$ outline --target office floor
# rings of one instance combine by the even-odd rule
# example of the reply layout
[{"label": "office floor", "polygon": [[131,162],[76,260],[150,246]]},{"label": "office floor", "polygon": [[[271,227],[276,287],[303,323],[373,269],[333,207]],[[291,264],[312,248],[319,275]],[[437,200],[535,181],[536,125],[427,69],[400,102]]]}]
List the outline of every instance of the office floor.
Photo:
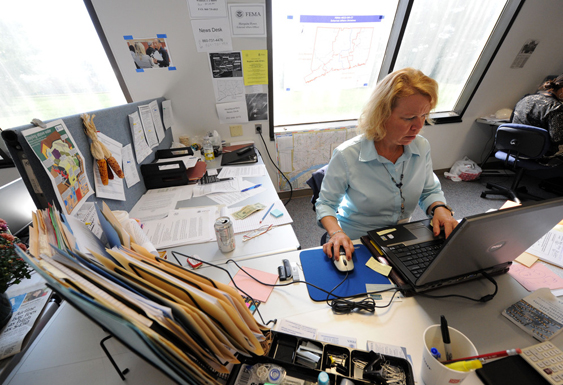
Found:
[{"label": "office floor", "polygon": [[[175,383],[155,368],[141,360],[133,353],[113,338],[106,341],[105,345],[122,371],[127,367],[129,371],[126,376],[126,382],[123,382],[105,355],[98,342],[108,335],[98,326],[81,314],[64,301],[61,307],[46,326],[47,332],[43,333],[32,345],[26,355],[8,378],[4,385],[26,385],[30,384],[61,385],[71,385],[85,383],[92,385],[146,384],[171,385]],[[49,331],[49,325],[57,319],[65,325]]]},{"label": "office floor", "polygon": [[[486,190],[486,183],[494,183],[509,187],[512,182],[512,177],[484,176],[477,180],[466,182],[454,182],[447,179],[442,175],[438,174],[447,202],[455,211],[455,218],[459,220],[466,216],[482,213],[492,209],[499,209],[507,199],[501,196],[492,196],[486,199],[480,197],[481,192]],[[319,246],[321,237],[325,231],[316,225],[316,217],[310,201],[311,196],[306,197],[292,198],[286,207],[294,222],[292,225],[303,250],[304,249]],[[556,197],[558,195],[542,190],[538,185],[541,180],[525,175],[519,186],[526,186],[530,193],[544,199]],[[427,218],[421,209],[417,208],[413,215],[413,220],[417,220]]]}]

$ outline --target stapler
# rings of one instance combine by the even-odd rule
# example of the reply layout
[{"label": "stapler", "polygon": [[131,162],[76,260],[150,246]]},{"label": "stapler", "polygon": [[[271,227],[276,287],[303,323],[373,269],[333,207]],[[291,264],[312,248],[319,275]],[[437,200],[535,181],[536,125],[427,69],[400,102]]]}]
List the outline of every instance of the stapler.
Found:
[{"label": "stapler", "polygon": [[292,278],[292,268],[290,263],[288,259],[283,259],[283,264],[282,266],[278,266],[278,272],[280,281],[284,281]]}]

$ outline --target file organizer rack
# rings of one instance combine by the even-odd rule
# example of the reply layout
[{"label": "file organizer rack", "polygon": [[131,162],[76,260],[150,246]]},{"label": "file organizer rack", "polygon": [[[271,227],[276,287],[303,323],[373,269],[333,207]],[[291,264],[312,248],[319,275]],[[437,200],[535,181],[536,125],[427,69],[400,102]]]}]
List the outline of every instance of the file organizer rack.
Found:
[{"label": "file organizer rack", "polygon": [[[13,160],[37,208],[43,209],[54,202],[60,210],[57,198],[50,179],[43,166],[30,147],[21,132],[34,126],[29,124],[2,131],[2,136]],[[137,111],[139,106],[150,104],[152,100],[131,103],[110,108],[86,112],[91,115],[95,115],[94,122],[98,130],[125,146],[133,143],[128,115]],[[94,186],[93,159],[90,150],[90,141],[84,132],[81,114],[61,118],[72,136],[77,146],[84,157],[85,166],[90,183]],[[106,200],[110,209],[130,211],[139,198],[147,191],[141,175],[140,164],[136,164],[141,181],[129,189],[124,181],[126,201]],[[156,150],[169,149],[173,140],[171,129],[165,129],[165,137],[157,147],[153,148],[153,153],[143,160],[142,164],[151,163],[155,158]],[[162,119],[162,102],[166,99],[161,97],[157,99]],[[95,194],[89,197],[87,201],[98,201]]]}]

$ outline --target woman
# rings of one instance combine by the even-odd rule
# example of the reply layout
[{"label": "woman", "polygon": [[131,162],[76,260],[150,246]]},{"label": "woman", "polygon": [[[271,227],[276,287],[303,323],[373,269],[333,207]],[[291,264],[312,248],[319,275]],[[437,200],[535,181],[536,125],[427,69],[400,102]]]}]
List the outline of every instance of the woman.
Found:
[{"label": "woman", "polygon": [[331,238],[322,248],[329,258],[339,258],[340,245],[345,248],[347,260],[351,258],[354,249],[351,239],[356,239],[374,229],[399,223],[408,222],[417,204],[426,212],[433,215],[434,234],[438,235],[442,226],[447,238],[457,224],[452,211],[446,204],[439,180],[433,172],[428,141],[419,134],[425,122],[429,120],[429,112],[437,105],[437,82],[415,69],[406,68],[389,74],[376,87],[358,122],[360,135],[343,143],[335,149],[325,175],[316,205],[317,218]]},{"label": "woman", "polygon": [[135,45],[135,55],[134,60],[137,66],[142,69],[147,68],[152,68],[152,61],[151,59],[146,53],[144,45],[140,42],[136,42]]},{"label": "woman", "polygon": [[549,133],[552,143],[549,151],[547,155],[552,156],[559,152],[563,155],[563,75],[557,76],[557,78],[544,82],[535,94],[523,97],[516,105],[512,119],[512,123],[525,124],[546,129]]}]

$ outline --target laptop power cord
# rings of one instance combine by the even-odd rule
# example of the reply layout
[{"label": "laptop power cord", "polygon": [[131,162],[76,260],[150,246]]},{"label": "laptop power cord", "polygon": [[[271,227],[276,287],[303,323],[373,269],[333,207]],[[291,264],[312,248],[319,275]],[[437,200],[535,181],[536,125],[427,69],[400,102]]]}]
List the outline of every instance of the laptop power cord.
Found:
[{"label": "laptop power cord", "polygon": [[493,293],[484,296],[480,298],[473,298],[466,296],[458,294],[436,295],[430,295],[426,293],[418,293],[420,295],[431,298],[443,298],[456,297],[465,299],[476,302],[480,302],[484,303],[489,301],[493,299],[496,295],[498,291],[498,285],[491,275],[484,271],[481,271],[480,274],[494,285],[495,288]]}]

